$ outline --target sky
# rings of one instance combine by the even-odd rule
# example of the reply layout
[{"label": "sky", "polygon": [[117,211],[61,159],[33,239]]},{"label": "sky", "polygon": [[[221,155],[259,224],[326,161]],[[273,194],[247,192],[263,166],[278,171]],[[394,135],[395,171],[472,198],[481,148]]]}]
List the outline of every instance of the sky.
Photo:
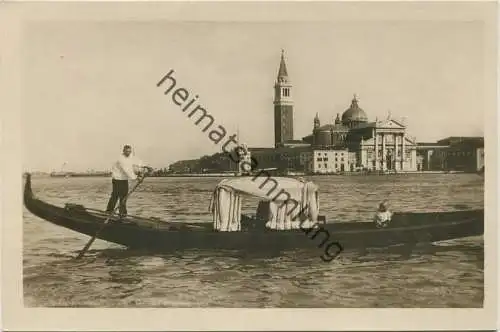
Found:
[{"label": "sky", "polygon": [[420,142],[431,142],[449,136],[469,136],[484,135],[484,44],[483,27],[479,21],[371,21],[292,22],[246,22],[80,21],[40,22],[27,25],[23,39],[22,80],[22,115],[24,168],[33,171],[59,171],[64,163],[65,170],[109,169],[124,144],[132,144],[137,156],[154,167],[166,167],[177,160],[196,158],[221,151],[221,146],[214,144],[156,84],[172,68],[179,87],[183,87],[192,95],[199,95],[198,102],[230,133],[239,132],[241,141],[252,147],[271,147],[274,141],[273,124],[273,87],[279,65],[281,49],[284,49],[294,103],[294,137],[299,139],[311,133],[314,115],[318,113],[322,124],[329,123],[349,107],[353,94],[357,94],[360,107],[364,109],[370,120],[385,118],[390,110],[393,119],[405,119],[408,133]]}]

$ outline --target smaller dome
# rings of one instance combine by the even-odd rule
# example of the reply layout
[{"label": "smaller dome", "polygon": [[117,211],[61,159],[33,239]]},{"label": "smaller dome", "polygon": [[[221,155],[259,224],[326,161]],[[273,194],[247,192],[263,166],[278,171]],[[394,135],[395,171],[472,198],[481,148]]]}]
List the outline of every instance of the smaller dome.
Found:
[{"label": "smaller dome", "polygon": [[364,110],[359,107],[358,102],[356,95],[355,95],[352,101],[350,108],[345,111],[342,115],[342,123],[346,125],[352,122],[367,122],[368,118]]},{"label": "smaller dome", "polygon": [[314,128],[316,129],[320,127],[320,121],[318,113],[316,113],[316,115],[314,119]]}]

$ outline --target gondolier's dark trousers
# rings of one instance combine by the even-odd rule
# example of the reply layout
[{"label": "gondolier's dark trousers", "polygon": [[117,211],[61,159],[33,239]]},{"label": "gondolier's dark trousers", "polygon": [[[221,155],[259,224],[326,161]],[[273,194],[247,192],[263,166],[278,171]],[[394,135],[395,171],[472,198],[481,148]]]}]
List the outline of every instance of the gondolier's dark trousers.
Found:
[{"label": "gondolier's dark trousers", "polygon": [[120,180],[112,179],[112,191],[110,199],[109,199],[106,211],[111,213],[115,208],[116,204],[119,198],[119,215],[123,216],[127,215],[126,201],[125,198],[127,196],[129,188],[128,180]]}]

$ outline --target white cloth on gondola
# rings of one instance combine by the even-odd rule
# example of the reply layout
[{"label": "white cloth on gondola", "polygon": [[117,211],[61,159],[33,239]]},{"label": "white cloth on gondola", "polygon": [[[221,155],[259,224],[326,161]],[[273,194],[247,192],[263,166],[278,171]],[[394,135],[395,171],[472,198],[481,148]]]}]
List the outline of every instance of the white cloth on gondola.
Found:
[{"label": "white cloth on gondola", "polygon": [[215,190],[211,205],[213,216],[214,230],[228,232],[241,230],[241,198],[239,194],[230,188],[219,187]]},{"label": "white cloth on gondola", "polygon": [[319,202],[317,192],[317,186],[310,182],[304,183],[296,199],[285,201],[270,201],[270,220],[266,223],[266,227],[277,230],[286,230],[304,228],[309,228],[317,222],[319,209]]}]

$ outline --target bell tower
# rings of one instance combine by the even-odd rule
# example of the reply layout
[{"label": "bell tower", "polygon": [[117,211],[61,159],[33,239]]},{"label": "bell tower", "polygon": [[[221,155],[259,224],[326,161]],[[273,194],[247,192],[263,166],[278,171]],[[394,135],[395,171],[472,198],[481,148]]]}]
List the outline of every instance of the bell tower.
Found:
[{"label": "bell tower", "polygon": [[288,76],[284,55],[284,50],[282,50],[280,64],[276,82],[274,86],[274,125],[275,147],[282,146],[286,141],[293,140],[293,113],[292,86]]}]

